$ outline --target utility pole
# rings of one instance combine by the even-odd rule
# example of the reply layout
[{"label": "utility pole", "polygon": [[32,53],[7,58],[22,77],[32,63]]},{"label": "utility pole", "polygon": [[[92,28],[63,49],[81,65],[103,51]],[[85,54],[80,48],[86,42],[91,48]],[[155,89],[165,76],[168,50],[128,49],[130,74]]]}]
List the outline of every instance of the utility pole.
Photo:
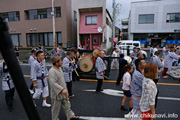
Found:
[{"label": "utility pole", "polygon": [[113,0],[113,39],[115,36],[115,14],[116,10],[115,12],[116,3],[115,0]]},{"label": "utility pole", "polygon": [[56,46],[56,40],[55,27],[55,15],[54,4],[54,0],[52,0],[52,13],[51,13],[53,20],[53,35],[54,45],[54,49]]}]

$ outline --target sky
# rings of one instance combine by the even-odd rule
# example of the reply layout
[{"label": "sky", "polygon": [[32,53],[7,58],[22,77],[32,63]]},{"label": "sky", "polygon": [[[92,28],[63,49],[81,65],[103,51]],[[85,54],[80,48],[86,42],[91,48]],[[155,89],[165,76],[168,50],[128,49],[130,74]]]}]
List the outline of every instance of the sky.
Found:
[{"label": "sky", "polygon": [[[116,0],[116,4],[119,4],[117,3],[121,4],[120,11],[120,15],[118,17],[119,21],[117,21],[116,25],[117,27],[121,28],[121,20],[128,18],[130,10],[131,2],[140,1],[148,1],[146,0]],[[106,1],[106,6],[112,16],[113,9],[112,6],[113,0],[106,0],[107,2]]]}]

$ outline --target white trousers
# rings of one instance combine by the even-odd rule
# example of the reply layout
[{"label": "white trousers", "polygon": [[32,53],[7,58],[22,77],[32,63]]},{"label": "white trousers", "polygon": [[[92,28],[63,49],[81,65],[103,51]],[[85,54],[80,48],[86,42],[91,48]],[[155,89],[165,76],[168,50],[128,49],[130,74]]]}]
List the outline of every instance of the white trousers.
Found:
[{"label": "white trousers", "polygon": [[35,92],[33,96],[34,99],[39,99],[42,93],[42,95],[43,99],[44,97],[48,97],[49,95],[49,90],[48,85],[42,88],[35,88]]}]

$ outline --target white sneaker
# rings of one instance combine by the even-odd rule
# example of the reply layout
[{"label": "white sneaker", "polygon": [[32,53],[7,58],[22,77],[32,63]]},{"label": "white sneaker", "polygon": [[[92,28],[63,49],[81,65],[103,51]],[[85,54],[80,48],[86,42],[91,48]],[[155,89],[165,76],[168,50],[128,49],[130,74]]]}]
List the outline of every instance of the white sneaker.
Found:
[{"label": "white sneaker", "polygon": [[51,107],[51,104],[43,103],[42,102],[42,106],[45,107]]},{"label": "white sneaker", "polygon": [[166,76],[161,77],[165,79],[168,78],[167,74]]},{"label": "white sneaker", "polygon": [[124,115],[124,118],[127,120],[131,120],[132,114],[130,111],[129,113]]},{"label": "white sneaker", "polygon": [[34,94],[34,91],[30,89],[29,90],[31,94]]}]

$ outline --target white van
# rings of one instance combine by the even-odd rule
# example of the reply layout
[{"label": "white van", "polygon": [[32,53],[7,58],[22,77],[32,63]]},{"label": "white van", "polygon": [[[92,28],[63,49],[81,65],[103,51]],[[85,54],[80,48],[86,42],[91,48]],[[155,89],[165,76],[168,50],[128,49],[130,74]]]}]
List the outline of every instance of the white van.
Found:
[{"label": "white van", "polygon": [[140,49],[140,50],[143,54],[144,59],[148,58],[147,57],[147,52],[143,50],[141,50],[141,46],[139,41],[127,40],[122,40],[124,41],[119,41],[116,46],[116,47],[118,50],[121,46],[123,50],[122,52],[123,52],[126,57],[127,55],[127,49],[128,45],[130,47],[129,50],[130,48],[130,53],[134,52],[133,51],[133,48],[136,47]]},{"label": "white van", "polygon": [[127,40],[122,40],[118,42],[116,46],[118,47],[123,46],[134,46],[140,48],[141,48],[140,42],[139,41]]}]

